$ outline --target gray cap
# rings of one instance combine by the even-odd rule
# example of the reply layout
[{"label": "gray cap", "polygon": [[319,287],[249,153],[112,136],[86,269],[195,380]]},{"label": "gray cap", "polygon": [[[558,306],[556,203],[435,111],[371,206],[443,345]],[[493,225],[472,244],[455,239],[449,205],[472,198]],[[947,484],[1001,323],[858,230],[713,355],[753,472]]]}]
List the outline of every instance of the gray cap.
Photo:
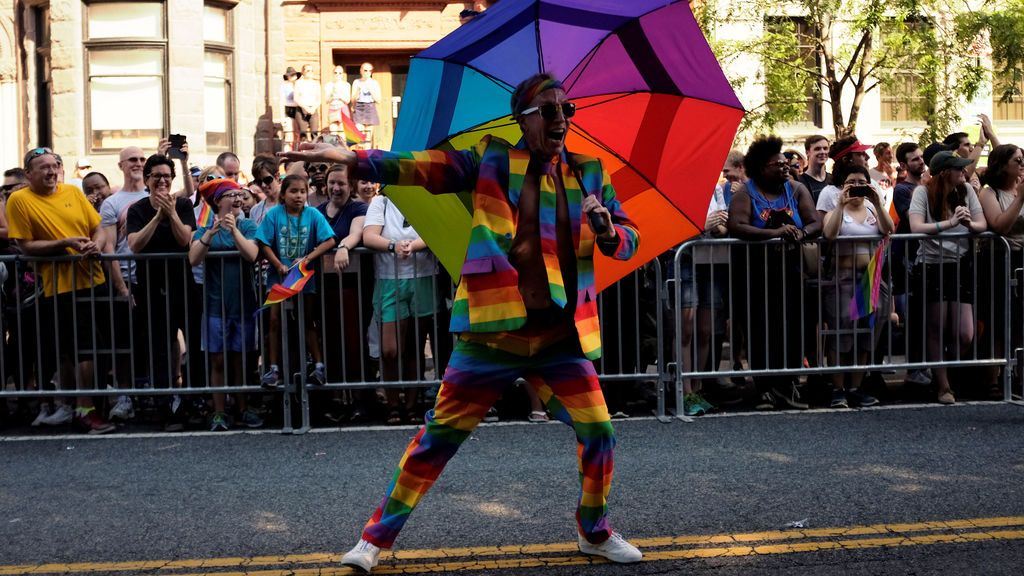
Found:
[{"label": "gray cap", "polygon": [[929,163],[929,170],[932,175],[937,175],[942,171],[950,168],[961,169],[973,163],[973,160],[963,158],[950,151],[940,151],[933,156]]}]

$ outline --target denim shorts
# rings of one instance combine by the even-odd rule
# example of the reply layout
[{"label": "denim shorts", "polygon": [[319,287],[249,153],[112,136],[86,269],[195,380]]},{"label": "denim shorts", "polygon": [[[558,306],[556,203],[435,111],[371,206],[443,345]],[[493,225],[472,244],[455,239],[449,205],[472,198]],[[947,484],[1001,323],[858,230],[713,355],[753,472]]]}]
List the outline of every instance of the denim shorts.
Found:
[{"label": "denim shorts", "polygon": [[[683,257],[680,262],[680,286],[682,301],[681,308],[692,308],[696,306],[697,302],[697,287],[694,280],[694,274],[692,260],[687,257]],[[674,309],[675,291],[674,282],[667,282],[667,294],[666,305],[669,310]],[[671,264],[669,264],[669,270],[671,275]]]},{"label": "denim shorts", "polygon": [[726,304],[726,297],[729,292],[729,264],[697,264],[696,269],[697,301],[700,307],[719,309],[724,308]]},{"label": "denim shorts", "polygon": [[202,339],[202,350],[211,353],[223,353],[226,345],[228,352],[251,352],[257,349],[256,327],[257,321],[251,318],[244,321],[239,319],[229,318],[225,320],[219,317],[209,316],[203,324]]}]

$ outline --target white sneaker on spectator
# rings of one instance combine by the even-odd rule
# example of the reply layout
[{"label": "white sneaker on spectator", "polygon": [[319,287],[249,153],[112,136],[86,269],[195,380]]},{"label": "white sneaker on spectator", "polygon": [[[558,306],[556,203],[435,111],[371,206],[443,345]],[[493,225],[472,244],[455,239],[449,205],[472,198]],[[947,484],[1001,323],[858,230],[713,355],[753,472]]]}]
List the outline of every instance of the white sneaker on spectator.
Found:
[{"label": "white sneaker on spectator", "polygon": [[489,408],[482,420],[485,423],[495,423],[499,421],[499,417],[498,412],[496,408],[492,406],[493,407]]},{"label": "white sneaker on spectator", "polygon": [[616,563],[630,563],[639,562],[643,556],[641,551],[624,539],[621,535],[616,532],[612,532],[611,536],[605,541],[599,544],[593,544],[586,540],[583,536],[578,534],[578,545],[581,552],[588,555],[600,556]]},{"label": "white sneaker on spectator", "polygon": [[73,410],[68,404],[62,404],[57,407],[55,411],[47,417],[41,420],[41,424],[49,426],[57,426],[69,423],[73,417]]},{"label": "white sneaker on spectator", "polygon": [[905,381],[914,384],[925,386],[931,384],[932,379],[930,374],[930,370],[924,369],[926,370],[912,370],[908,371]]},{"label": "white sneaker on spectator", "polygon": [[43,424],[44,420],[48,418],[52,413],[51,406],[47,403],[44,402],[40,404],[40,409],[38,414],[31,424],[32,427],[37,427]]},{"label": "white sneaker on spectator", "polygon": [[135,417],[134,416],[133,404],[129,396],[124,395],[120,395],[116,403],[109,412],[108,419],[113,419],[128,420]]},{"label": "white sneaker on spectator", "polygon": [[362,539],[356,544],[357,545],[342,557],[341,562],[343,565],[360,569],[365,572],[369,572],[373,568],[377,566],[381,549],[373,544]]}]

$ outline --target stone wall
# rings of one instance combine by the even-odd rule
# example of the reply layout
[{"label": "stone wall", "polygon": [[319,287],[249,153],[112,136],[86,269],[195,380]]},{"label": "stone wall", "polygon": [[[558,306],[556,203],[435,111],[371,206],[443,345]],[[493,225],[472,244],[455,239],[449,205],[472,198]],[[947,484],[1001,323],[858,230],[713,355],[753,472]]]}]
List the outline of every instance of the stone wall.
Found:
[{"label": "stone wall", "polygon": [[0,171],[19,164],[23,145],[21,141],[21,118],[19,100],[18,54],[16,40],[15,19],[15,4],[13,0],[0,0],[0,126],[4,127],[0,134]]}]

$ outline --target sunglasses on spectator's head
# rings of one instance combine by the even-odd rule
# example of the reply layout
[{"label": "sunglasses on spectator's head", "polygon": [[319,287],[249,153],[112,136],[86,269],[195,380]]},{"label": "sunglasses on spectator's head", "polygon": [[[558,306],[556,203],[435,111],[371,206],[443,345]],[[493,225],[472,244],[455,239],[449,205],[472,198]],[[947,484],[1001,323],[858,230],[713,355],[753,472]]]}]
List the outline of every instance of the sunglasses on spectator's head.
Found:
[{"label": "sunglasses on spectator's head", "polygon": [[29,151],[25,156],[24,160],[24,164],[25,168],[28,168],[29,163],[36,158],[43,155],[48,154],[53,154],[52,149],[47,147],[39,147]]},{"label": "sunglasses on spectator's head", "polygon": [[224,178],[224,177],[216,174],[212,174],[212,173],[207,175],[206,180],[208,182],[210,181]]},{"label": "sunglasses on spectator's head", "polygon": [[547,120],[552,120],[556,118],[559,110],[564,118],[571,118],[575,115],[576,109],[575,103],[571,102],[566,102],[559,104],[552,103],[531,107],[521,111],[520,116],[528,115],[538,111],[542,117]]}]

